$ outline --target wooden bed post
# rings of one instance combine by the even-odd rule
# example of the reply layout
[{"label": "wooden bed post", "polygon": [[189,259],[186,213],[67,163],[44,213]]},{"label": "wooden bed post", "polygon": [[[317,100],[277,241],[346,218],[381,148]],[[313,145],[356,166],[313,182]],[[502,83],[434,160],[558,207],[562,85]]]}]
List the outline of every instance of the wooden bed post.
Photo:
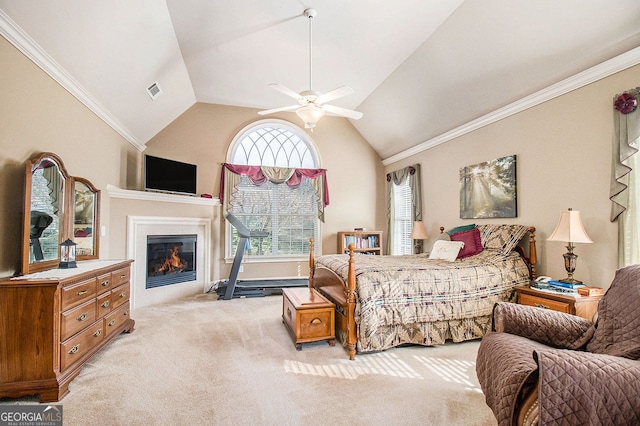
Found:
[{"label": "wooden bed post", "polygon": [[532,279],[537,279],[537,256],[535,236],[535,232],[536,228],[533,226],[529,226],[529,260],[531,267],[531,271]]},{"label": "wooden bed post", "polygon": [[313,288],[313,278],[315,269],[314,248],[314,238],[310,238],[309,240],[310,244],[309,259],[309,268],[310,268],[308,284],[309,285],[309,289],[312,290]]},{"label": "wooden bed post", "polygon": [[356,298],[355,294],[356,284],[354,254],[355,245],[350,243],[348,247],[349,251],[348,273],[347,286],[347,346],[350,360],[354,360],[356,352],[357,332],[355,321],[355,314]]}]

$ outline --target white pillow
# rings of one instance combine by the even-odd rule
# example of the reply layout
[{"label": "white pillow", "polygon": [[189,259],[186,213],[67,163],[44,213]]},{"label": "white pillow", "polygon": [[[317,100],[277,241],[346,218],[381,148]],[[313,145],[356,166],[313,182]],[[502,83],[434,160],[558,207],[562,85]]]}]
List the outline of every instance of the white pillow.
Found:
[{"label": "white pillow", "polygon": [[429,257],[431,259],[441,259],[451,261],[455,261],[460,251],[464,246],[464,242],[458,241],[451,241],[437,240],[434,244]]}]

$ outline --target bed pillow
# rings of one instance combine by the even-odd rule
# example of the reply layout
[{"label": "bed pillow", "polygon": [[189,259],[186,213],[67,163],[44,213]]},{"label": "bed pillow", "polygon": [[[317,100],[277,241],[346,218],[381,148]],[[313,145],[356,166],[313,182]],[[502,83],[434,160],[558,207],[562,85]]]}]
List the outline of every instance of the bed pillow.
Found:
[{"label": "bed pillow", "polygon": [[476,228],[476,224],[470,224],[468,225],[463,225],[455,227],[445,232],[448,234],[451,235],[456,233],[470,230]]},{"label": "bed pillow", "polygon": [[524,236],[528,231],[528,227],[523,225],[490,224],[491,225],[479,225],[478,228],[480,232],[482,245],[484,249],[492,249],[497,250],[506,255],[510,253]]},{"label": "bed pillow", "polygon": [[455,233],[450,236],[451,241],[460,241],[464,243],[463,247],[460,251],[458,255],[460,259],[472,256],[482,252],[483,248],[481,240],[480,231],[476,228],[469,230]]},{"label": "bed pillow", "polygon": [[458,241],[451,241],[437,240],[434,244],[429,257],[431,259],[441,259],[451,261],[455,261],[460,251],[464,246],[464,242]]}]

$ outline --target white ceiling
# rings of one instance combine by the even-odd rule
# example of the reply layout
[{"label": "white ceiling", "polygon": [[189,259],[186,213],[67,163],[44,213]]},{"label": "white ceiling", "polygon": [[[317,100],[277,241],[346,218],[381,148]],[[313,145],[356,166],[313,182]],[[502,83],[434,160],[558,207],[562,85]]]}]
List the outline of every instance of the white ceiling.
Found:
[{"label": "white ceiling", "polygon": [[[291,104],[291,99],[267,86],[275,81],[298,92],[309,88],[308,19],[302,13],[311,6],[319,12],[313,22],[313,89],[324,92],[345,84],[355,88],[355,94],[330,103],[363,112],[365,117],[352,123],[383,158],[387,158],[632,49],[640,46],[640,2],[636,0],[464,0],[233,0],[121,0],[99,1],[73,0],[0,0],[0,9],[5,21],[22,31],[101,106],[130,137],[141,146],[196,102],[202,102],[267,109]],[[164,93],[154,102],[147,94],[145,88],[157,81]],[[300,121],[292,112],[291,121]]]}]

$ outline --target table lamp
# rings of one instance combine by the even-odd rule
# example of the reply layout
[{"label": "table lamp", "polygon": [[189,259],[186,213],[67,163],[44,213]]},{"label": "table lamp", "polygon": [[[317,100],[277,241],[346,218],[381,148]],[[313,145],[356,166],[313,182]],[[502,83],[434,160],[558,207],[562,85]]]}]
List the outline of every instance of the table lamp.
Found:
[{"label": "table lamp", "polygon": [[573,274],[575,270],[577,255],[573,253],[574,243],[591,243],[593,242],[587,234],[584,228],[579,211],[573,211],[570,207],[567,211],[561,212],[560,218],[557,226],[547,241],[562,241],[567,242],[567,247],[568,252],[563,255],[566,270],[568,274],[568,277],[559,281],[572,284],[581,284],[582,282],[573,278]]},{"label": "table lamp", "polygon": [[426,230],[422,221],[414,221],[412,230],[410,234],[410,238],[416,240],[421,240],[415,243],[414,247],[415,247],[414,251],[418,253],[422,252],[422,240],[428,239],[428,236]]}]

